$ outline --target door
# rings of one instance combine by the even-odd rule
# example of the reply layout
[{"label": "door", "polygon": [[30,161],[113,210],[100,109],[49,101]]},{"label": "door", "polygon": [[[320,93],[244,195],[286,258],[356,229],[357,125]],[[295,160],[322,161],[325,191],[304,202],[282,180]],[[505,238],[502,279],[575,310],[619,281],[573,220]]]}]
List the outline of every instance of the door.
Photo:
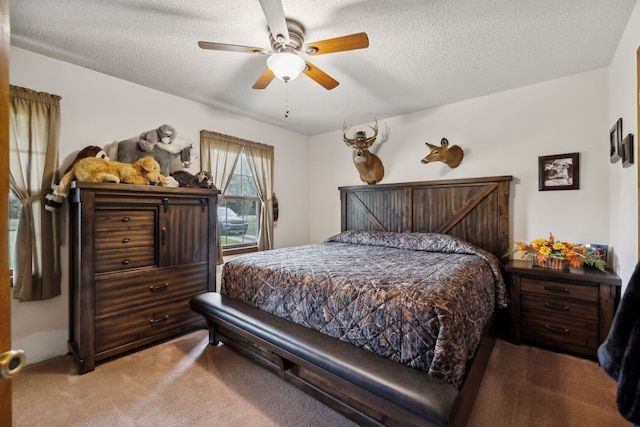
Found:
[{"label": "door", "polygon": [[[10,334],[11,330],[11,308],[10,285],[7,253],[8,243],[8,205],[9,183],[8,175],[9,167],[8,147],[9,129],[8,115],[9,105],[9,13],[8,0],[0,0],[0,170],[2,174],[0,181],[0,249],[4,256],[0,256],[0,354],[10,350],[11,346]],[[0,378],[0,426],[10,426],[12,421],[11,394],[11,380]]]}]

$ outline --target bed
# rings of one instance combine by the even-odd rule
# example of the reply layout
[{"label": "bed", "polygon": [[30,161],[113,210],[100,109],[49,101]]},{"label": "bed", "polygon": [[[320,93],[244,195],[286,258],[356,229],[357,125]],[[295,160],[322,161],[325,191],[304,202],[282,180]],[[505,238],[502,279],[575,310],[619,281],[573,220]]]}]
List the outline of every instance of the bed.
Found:
[{"label": "bed", "polygon": [[508,246],[510,176],[471,179],[340,187],[342,232],[319,244],[261,252],[240,257],[224,264],[220,295],[203,295],[192,300],[192,308],[206,317],[212,343],[222,342],[250,357],[362,425],[465,425],[493,345],[495,313],[508,304],[499,257]]}]

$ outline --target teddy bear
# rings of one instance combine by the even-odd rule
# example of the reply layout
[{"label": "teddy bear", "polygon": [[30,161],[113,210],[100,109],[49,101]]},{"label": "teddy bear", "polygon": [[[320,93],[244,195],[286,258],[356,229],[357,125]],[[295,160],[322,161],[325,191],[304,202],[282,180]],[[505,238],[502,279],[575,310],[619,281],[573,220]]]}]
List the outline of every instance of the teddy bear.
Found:
[{"label": "teddy bear", "polygon": [[143,151],[147,152],[152,150],[158,143],[167,144],[172,144],[177,136],[177,131],[171,125],[163,124],[159,128],[150,130],[142,133],[139,138],[138,147]]},{"label": "teddy bear", "polygon": [[[111,160],[103,148],[96,146],[87,146],[79,151],[72,162],[66,169],[63,175],[66,175],[74,166],[77,162],[85,158],[91,157],[101,158],[107,160]],[[64,198],[53,193],[53,187],[45,197],[45,209],[52,212],[58,209],[62,204]]]}]

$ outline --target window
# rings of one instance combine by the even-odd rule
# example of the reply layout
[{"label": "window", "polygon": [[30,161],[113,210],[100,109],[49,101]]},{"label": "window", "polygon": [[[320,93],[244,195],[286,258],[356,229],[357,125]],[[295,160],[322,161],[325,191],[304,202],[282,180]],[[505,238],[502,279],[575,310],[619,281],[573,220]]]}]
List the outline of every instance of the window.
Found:
[{"label": "window", "polygon": [[39,92],[25,88],[10,86],[9,121],[9,163],[10,191],[19,202],[10,206],[20,206],[19,221],[14,221],[12,226],[15,244],[10,249],[13,267],[13,297],[22,301],[45,300],[61,295],[60,237],[60,223],[57,212],[52,212],[42,209],[45,194],[49,191],[57,178],[60,119],[60,96]]},{"label": "window", "polygon": [[10,192],[9,195],[9,219],[8,229],[9,233],[8,238],[8,242],[9,246],[8,251],[9,256],[8,257],[9,268],[11,272],[11,277],[15,264],[15,244],[20,216],[21,208],[21,203],[14,194]]},{"label": "window", "polygon": [[256,183],[246,159],[245,151],[243,148],[237,161],[225,195],[220,201],[217,211],[223,255],[227,255],[257,251],[260,211],[260,201],[257,195]]},{"label": "window", "polygon": [[217,244],[217,260],[218,266],[224,262],[223,256],[243,252],[268,250],[273,248],[273,177],[274,147],[268,145],[210,131],[202,130],[200,144],[201,168],[211,172],[214,183],[222,192],[219,202],[220,208],[220,225],[222,229]]}]

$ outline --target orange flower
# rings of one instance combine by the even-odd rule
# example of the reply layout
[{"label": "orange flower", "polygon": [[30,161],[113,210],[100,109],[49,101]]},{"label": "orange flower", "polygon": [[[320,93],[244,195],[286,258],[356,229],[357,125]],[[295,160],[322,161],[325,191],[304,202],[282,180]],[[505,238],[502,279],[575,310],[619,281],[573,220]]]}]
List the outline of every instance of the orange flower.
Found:
[{"label": "orange flower", "polygon": [[509,256],[518,251],[522,252],[521,259],[531,259],[536,258],[542,262],[546,261],[549,257],[560,258],[564,259],[569,262],[572,267],[579,267],[583,263],[593,266],[603,271],[605,270],[605,263],[601,256],[592,252],[588,252],[586,247],[582,246],[576,246],[570,243],[556,240],[551,232],[548,239],[537,239],[528,244],[524,242],[517,242],[514,249],[509,249],[505,252],[505,256]]}]

